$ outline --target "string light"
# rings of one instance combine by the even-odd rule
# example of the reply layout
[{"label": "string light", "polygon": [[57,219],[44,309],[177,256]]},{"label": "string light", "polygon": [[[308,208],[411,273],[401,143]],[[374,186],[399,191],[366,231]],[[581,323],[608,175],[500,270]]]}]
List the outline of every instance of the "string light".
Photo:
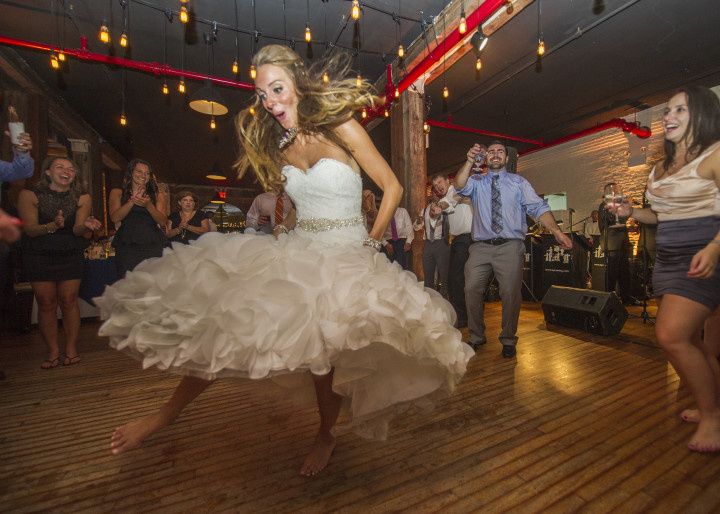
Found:
[{"label": "string light", "polygon": [[467,30],[467,24],[466,17],[464,9],[464,2],[461,2],[461,16],[459,25],[458,30],[461,35],[465,34]]},{"label": "string light", "polygon": [[214,130],[215,128],[216,130],[216,124],[214,116],[212,116],[211,119],[210,124],[210,128]]},{"label": "string light", "polygon": [[162,92],[164,95],[168,95],[169,93],[169,89],[166,81],[165,81],[162,86]]},{"label": "string light", "polygon": [[104,20],[101,25],[99,31],[98,36],[100,41],[105,44],[109,44],[111,40],[109,30],[106,24],[106,21]]},{"label": "string light", "polygon": [[396,87],[394,93],[395,98],[399,98],[400,96],[400,92],[398,87]]},{"label": "string light", "polygon": [[249,113],[253,116],[255,116],[256,115],[256,111],[254,107],[255,106],[250,106],[249,109]]},{"label": "string light", "polygon": [[444,86],[443,88],[442,95],[444,99],[447,99],[449,96],[449,90],[447,86]]},{"label": "string light", "polygon": [[257,74],[257,73],[256,69],[254,65],[251,65],[249,71],[250,78],[254,80],[256,78]]},{"label": "string light", "polygon": [[388,109],[386,107],[384,110],[384,117],[386,117],[386,118],[390,116],[390,113]]},{"label": "string light", "polygon": [[126,116],[124,112],[122,112],[119,120],[121,126],[126,126],[127,124],[127,120]]},{"label": "string light", "polygon": [[356,78],[356,85],[357,87],[361,87],[362,85],[362,78],[361,74],[358,73],[357,77]]},{"label": "string light", "polygon": [[366,108],[363,108],[361,114],[361,115],[363,119],[367,118],[367,112]]},{"label": "string light", "polygon": [[234,60],[232,64],[232,73],[236,75],[238,74],[239,70],[239,65],[237,60]]},{"label": "string light", "polygon": [[66,60],[66,56],[62,50],[60,50],[57,55],[59,61],[61,62],[65,62]]},{"label": "string light", "polygon": [[328,83],[329,81],[329,74],[328,76],[327,72],[323,72],[322,79],[324,83]]},{"label": "string light", "polygon": [[360,10],[359,1],[357,0],[353,0],[351,12],[351,16],[353,20],[357,21],[360,17]]},{"label": "string light", "polygon": [[480,71],[482,67],[482,63],[480,57],[479,57],[476,59],[475,66],[476,71]]},{"label": "string light", "polygon": [[430,126],[426,119],[423,124],[423,131],[425,134],[429,134],[430,132]]},{"label": "string light", "polygon": [[546,50],[543,35],[541,18],[542,12],[541,0],[537,0],[537,12],[538,16],[537,23],[538,41],[537,52],[538,57],[542,57],[545,53]]},{"label": "string light", "polygon": [[178,84],[178,91],[182,94],[184,94],[186,92],[186,88],[184,78],[181,78],[179,83]]},{"label": "string light", "polygon": [[189,19],[189,14],[187,9],[184,5],[180,7],[179,15],[180,21],[184,24],[188,23]]},{"label": "string light", "polygon": [[398,47],[398,57],[402,59],[403,57],[404,59],[405,53],[404,48],[402,44],[401,43]]},{"label": "string light", "polygon": [[309,23],[306,23],[305,32],[305,33],[304,37],[306,42],[309,43],[312,41],[312,36],[311,31],[309,25]]},{"label": "string light", "polygon": [[545,44],[543,39],[541,35],[538,41],[537,54],[540,58],[541,57],[545,54]]},{"label": "string light", "polygon": [[56,54],[52,52],[50,59],[50,64],[52,68],[52,69],[57,70],[60,68],[60,64]]},{"label": "string light", "polygon": [[120,46],[124,48],[126,48],[128,45],[128,39],[127,35],[125,31],[124,30],[121,34],[119,41]]}]

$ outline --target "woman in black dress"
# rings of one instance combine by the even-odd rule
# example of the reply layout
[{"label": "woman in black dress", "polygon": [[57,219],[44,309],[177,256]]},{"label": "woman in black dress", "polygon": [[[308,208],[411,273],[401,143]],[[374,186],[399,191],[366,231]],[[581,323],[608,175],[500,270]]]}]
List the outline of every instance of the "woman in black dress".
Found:
[{"label": "woman in black dress", "polygon": [[162,229],[167,224],[167,217],[162,207],[165,203],[164,193],[160,192],[149,162],[139,159],[130,161],[123,182],[122,189],[116,188],[112,189],[109,196],[110,219],[119,227],[113,239],[113,245],[116,250],[116,263],[118,270],[118,276],[122,278],[144,260],[153,257],[160,257],[166,244],[166,239]]},{"label": "woman in black dress", "polygon": [[197,210],[198,199],[196,195],[189,191],[181,191],[178,196],[178,201],[179,211],[174,212],[169,216],[165,232],[170,242],[178,242],[183,244],[187,244],[210,230],[209,221],[206,214],[202,211]]},{"label": "woman in black dress", "polygon": [[88,243],[85,237],[101,227],[101,223],[90,215],[92,202],[90,195],[84,192],[82,184],[77,179],[77,166],[70,159],[59,157],[48,157],[43,164],[43,178],[33,190],[21,190],[18,201],[19,214],[24,224],[22,246],[23,271],[26,278],[30,282],[38,304],[38,321],[41,334],[48,347],[48,358],[40,366],[44,369],[55,368],[60,362],[57,323],[57,307],[61,309],[66,340],[66,351],[63,365],[71,365],[80,362],[77,345],[80,322],[78,294],[83,268],[83,252]]}]

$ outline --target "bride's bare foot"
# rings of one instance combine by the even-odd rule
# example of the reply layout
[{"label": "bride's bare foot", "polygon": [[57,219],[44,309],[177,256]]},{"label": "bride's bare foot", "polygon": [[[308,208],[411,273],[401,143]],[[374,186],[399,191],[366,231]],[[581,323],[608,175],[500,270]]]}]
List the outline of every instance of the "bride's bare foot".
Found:
[{"label": "bride's bare foot", "polygon": [[695,433],[688,444],[689,448],[694,451],[707,453],[720,451],[720,415],[714,415],[710,416],[706,415],[701,417],[698,427]]},{"label": "bride's bare foot", "polygon": [[304,476],[313,476],[325,468],[329,461],[336,444],[336,439],[331,433],[318,433],[315,442],[312,447],[301,468],[300,474]]},{"label": "bride's bare foot", "polygon": [[116,455],[120,454],[139,447],[146,438],[161,428],[170,423],[157,413],[130,422],[116,429],[113,434],[111,440],[111,452]]},{"label": "bride's bare foot", "polygon": [[682,411],[680,416],[683,421],[690,423],[700,423],[700,415],[699,410],[695,409],[686,409]]}]

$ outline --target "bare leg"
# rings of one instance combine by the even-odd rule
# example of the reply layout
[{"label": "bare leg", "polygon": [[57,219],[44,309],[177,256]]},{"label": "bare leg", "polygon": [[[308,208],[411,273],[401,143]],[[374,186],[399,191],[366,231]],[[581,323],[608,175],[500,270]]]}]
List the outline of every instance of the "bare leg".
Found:
[{"label": "bare leg", "polygon": [[[55,282],[46,281],[42,282],[32,282],[31,284],[38,306],[38,322],[41,335],[48,348],[48,356],[47,361],[52,362],[56,360],[59,356],[57,321],[57,307],[58,303],[57,290],[57,286]],[[46,367],[45,362],[42,367]]]},{"label": "bare leg", "polygon": [[320,416],[320,427],[314,443],[300,470],[300,474],[306,476],[313,476],[326,467],[336,444],[336,440],[331,431],[335,424],[340,411],[342,397],[332,391],[333,369],[327,375],[312,375],[314,383]]},{"label": "bare leg", "polygon": [[[698,336],[699,344],[707,358],[715,377],[717,391],[720,391],[720,359],[720,329],[720,308],[717,308],[706,320],[704,326],[704,336],[701,342]],[[681,418],[685,421],[695,423],[700,422],[700,414],[698,409],[686,409],[681,414]]]},{"label": "bare leg", "polygon": [[189,403],[206,389],[213,382],[194,377],[185,376],[177,386],[172,396],[156,413],[131,421],[115,430],[111,439],[111,452],[116,455],[139,447],[145,439],[158,430],[172,423]]},{"label": "bare leg", "polygon": [[63,318],[63,325],[66,341],[66,364],[69,359],[71,363],[78,361],[72,359],[78,356],[77,341],[80,325],[80,312],[78,302],[78,293],[81,280],[77,279],[58,282],[58,300],[61,310]]},{"label": "bare leg", "polygon": [[694,344],[693,338],[699,331],[710,312],[707,308],[686,298],[674,295],[665,295],[660,306],[656,326],[656,335],[658,342],[665,351],[670,361],[678,373],[685,381],[698,406],[700,417],[698,428],[688,444],[689,449],[702,452],[720,451],[720,411],[719,398],[713,369],[706,356],[704,350]]}]

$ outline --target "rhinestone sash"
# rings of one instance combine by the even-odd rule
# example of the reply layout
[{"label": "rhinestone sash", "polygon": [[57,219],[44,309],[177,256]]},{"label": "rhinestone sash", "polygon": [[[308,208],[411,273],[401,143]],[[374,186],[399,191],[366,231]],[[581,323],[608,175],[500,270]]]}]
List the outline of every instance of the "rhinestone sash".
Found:
[{"label": "rhinestone sash", "polygon": [[364,224],[364,216],[356,216],[358,217],[340,219],[324,218],[305,218],[297,220],[297,227],[305,231],[312,232],[321,232],[335,229]]}]

